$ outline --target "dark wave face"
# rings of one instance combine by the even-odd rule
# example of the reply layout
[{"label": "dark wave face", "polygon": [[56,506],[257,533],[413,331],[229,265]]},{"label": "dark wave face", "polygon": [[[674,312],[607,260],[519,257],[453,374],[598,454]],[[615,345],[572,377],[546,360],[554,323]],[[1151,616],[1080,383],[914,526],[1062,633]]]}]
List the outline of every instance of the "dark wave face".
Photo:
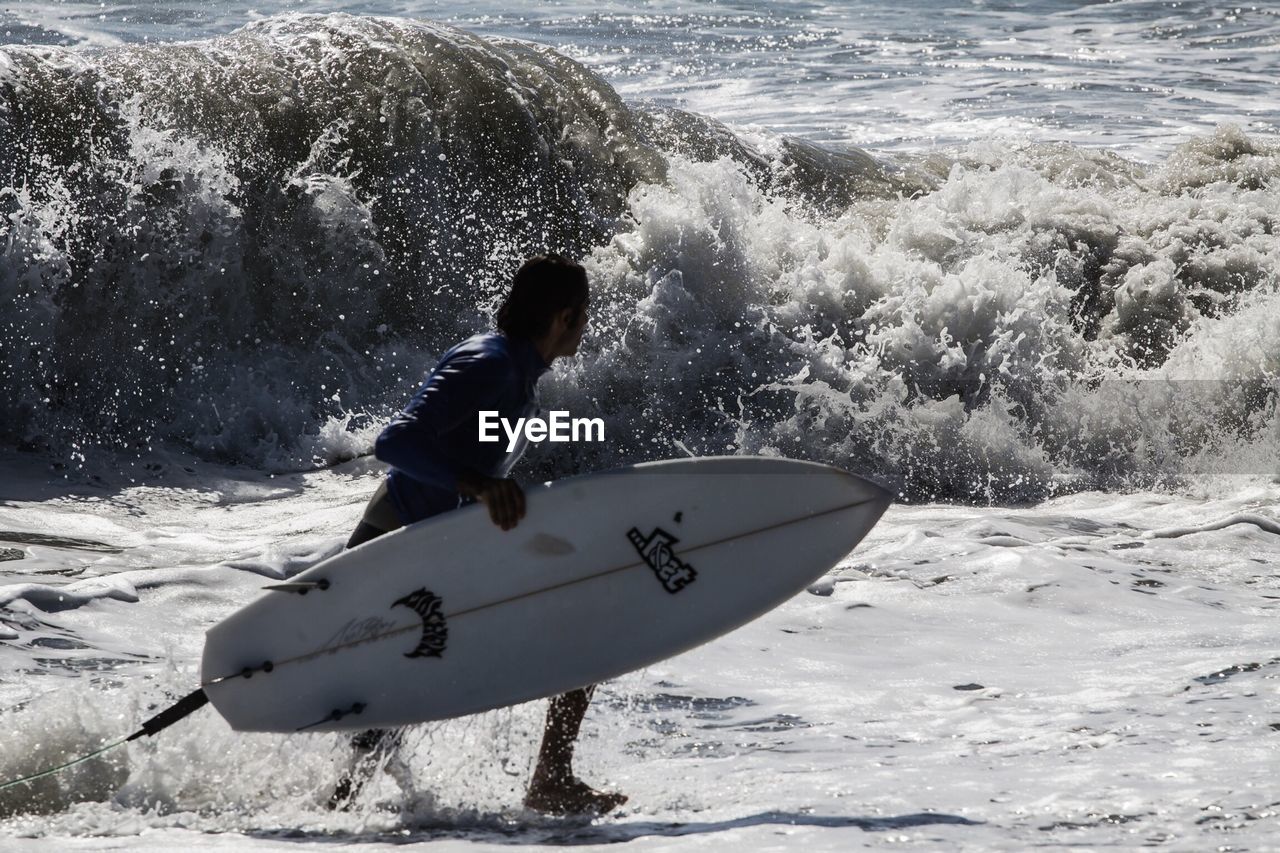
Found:
[{"label": "dark wave face", "polygon": [[411,21],[334,15],[275,17],[209,41],[90,50],[0,48],[0,435],[76,465],[106,447],[137,454],[168,445],[251,466],[329,459],[359,450],[448,345],[482,328],[520,258],[549,248],[582,257],[593,280],[593,321],[581,356],[549,379],[544,405],[607,418],[607,444],[541,447],[529,471],[548,475],[682,453],[777,453],[832,462],[886,478],[910,497],[1024,501],[1070,489],[1175,486],[1196,472],[1255,473],[1275,468],[1275,372],[1279,364],[1276,148],[1229,126],[1190,141],[1156,167],[1065,144],[986,143],[894,160],[782,138],[745,139],[709,117],[624,103],[599,77],[548,48]]},{"label": "dark wave face", "polygon": [[276,19],[209,42],[80,53],[51,49],[6,49],[0,117],[0,156],[6,250],[0,295],[5,311],[5,373],[0,383],[5,437],[65,450],[73,440],[138,446],[164,437],[240,456],[237,434],[246,429],[273,443],[292,441],[340,389],[351,406],[380,401],[393,383],[368,366],[416,350],[439,351],[442,342],[485,322],[485,310],[521,257],[549,246],[578,255],[612,235],[633,184],[662,178],[663,158],[634,131],[632,116],[605,83],[550,50],[511,41],[486,41],[430,24],[336,16]]}]

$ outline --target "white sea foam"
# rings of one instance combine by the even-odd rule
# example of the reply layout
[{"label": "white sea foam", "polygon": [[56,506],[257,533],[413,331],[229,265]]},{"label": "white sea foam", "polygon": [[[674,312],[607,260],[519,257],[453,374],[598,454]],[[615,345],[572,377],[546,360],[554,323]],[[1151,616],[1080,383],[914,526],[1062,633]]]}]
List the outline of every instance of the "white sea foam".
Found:
[{"label": "white sea foam", "polygon": [[[591,824],[536,818],[519,806],[541,726],[541,703],[414,730],[393,774],[380,775],[352,812],[332,814],[322,804],[348,753],[341,736],[237,734],[210,709],[33,788],[0,792],[5,846],[78,844],[87,837],[139,844],[272,849],[279,832],[380,842],[455,839],[461,842],[598,843],[752,845],[777,836],[823,850],[893,841],[914,850],[960,845],[1013,851],[1032,844],[1101,845],[1157,840],[1189,846],[1266,843],[1274,749],[1268,703],[1274,698],[1273,599],[1278,592],[1269,568],[1276,526],[1274,485],[1216,498],[1086,493],[1014,511],[926,505],[894,508],[862,547],[816,587],[761,620],[708,646],[603,687],[587,719],[578,765],[587,780],[614,783],[633,797],[622,816]],[[167,560],[167,568],[127,570],[139,601],[103,600],[14,624],[17,639],[0,645],[7,736],[0,745],[0,776],[7,778],[73,757],[133,731],[141,721],[193,687],[203,627],[256,596],[265,576],[289,576],[319,558],[352,525],[376,480],[340,470],[301,477],[239,476],[194,502],[153,487],[122,489],[95,513],[147,537],[96,564],[98,573]],[[68,539],[89,536],[76,520],[87,494],[54,503],[12,505],[34,523],[58,526]],[[186,566],[173,558],[175,542],[190,542]],[[22,573],[25,560],[5,564],[7,581]],[[218,550],[243,556],[207,565]],[[62,547],[68,566],[85,551]]]}]

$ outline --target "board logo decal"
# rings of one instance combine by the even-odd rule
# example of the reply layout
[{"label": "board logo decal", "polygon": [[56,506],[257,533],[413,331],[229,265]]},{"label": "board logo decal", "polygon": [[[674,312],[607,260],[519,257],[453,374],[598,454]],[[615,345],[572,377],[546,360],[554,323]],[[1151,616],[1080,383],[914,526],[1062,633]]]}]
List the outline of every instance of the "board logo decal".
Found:
[{"label": "board logo decal", "polygon": [[405,657],[441,657],[446,647],[448,632],[445,616],[442,611],[442,599],[423,587],[394,602],[392,607],[403,605],[415,611],[422,618],[422,634],[417,646],[413,651],[405,653]]},{"label": "board logo decal", "polygon": [[678,539],[660,528],[656,528],[647,538],[637,528],[633,527],[628,532],[627,537],[669,593],[676,594],[696,579],[697,573],[695,569],[677,557],[671,547]]}]

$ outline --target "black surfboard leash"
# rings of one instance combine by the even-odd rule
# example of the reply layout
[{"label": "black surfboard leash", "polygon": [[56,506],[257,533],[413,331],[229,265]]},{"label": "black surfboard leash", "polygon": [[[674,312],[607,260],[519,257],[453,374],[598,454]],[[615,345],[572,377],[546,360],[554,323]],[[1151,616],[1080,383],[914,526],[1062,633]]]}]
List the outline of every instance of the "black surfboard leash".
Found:
[{"label": "black surfboard leash", "polygon": [[0,783],[0,791],[52,775],[63,770],[90,760],[122,745],[146,736],[151,736],[185,718],[208,703],[208,698],[203,688],[199,688],[144,722],[137,731],[127,736],[108,743],[84,755],[58,765],[18,778]]}]

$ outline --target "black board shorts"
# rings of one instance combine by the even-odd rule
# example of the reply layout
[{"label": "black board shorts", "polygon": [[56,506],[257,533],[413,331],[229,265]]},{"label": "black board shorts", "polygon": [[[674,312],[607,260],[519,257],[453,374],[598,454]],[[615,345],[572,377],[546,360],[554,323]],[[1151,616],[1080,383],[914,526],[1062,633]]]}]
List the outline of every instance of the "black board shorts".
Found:
[{"label": "black board shorts", "polygon": [[366,506],[360,523],[374,528],[383,533],[391,531],[403,526],[390,497],[385,477]]}]

